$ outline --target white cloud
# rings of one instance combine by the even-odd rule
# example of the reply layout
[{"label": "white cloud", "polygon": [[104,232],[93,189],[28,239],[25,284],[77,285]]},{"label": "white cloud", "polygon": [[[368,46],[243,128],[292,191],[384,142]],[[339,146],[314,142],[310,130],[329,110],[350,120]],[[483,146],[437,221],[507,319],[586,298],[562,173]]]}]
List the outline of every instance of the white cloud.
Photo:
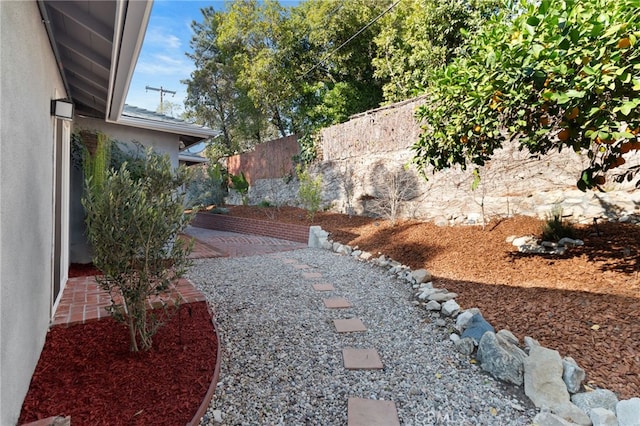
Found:
[{"label": "white cloud", "polygon": [[159,27],[150,27],[145,36],[145,45],[155,46],[160,47],[166,49],[180,49],[182,44],[181,40],[178,36],[171,34],[165,34],[165,30]]},{"label": "white cloud", "polygon": [[194,64],[181,53],[177,53],[176,55],[171,55],[164,53],[156,53],[140,58],[136,67],[136,73],[158,75],[176,75],[179,79],[188,77],[194,68]]}]

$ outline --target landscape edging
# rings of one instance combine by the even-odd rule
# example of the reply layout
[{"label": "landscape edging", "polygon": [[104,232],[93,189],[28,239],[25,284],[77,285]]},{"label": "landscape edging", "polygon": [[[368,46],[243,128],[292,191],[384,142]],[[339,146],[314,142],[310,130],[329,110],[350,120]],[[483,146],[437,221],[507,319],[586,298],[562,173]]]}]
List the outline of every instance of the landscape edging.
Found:
[{"label": "landscape edging", "polygon": [[[331,251],[341,255],[347,255],[386,269],[393,274],[412,285],[412,289],[419,291],[415,295],[418,299],[423,286],[433,289],[430,272],[424,269],[412,271],[409,267],[383,255],[376,257],[370,253],[328,239],[330,234],[318,226],[310,227],[309,246],[313,248],[319,248]],[[570,400],[562,406],[553,407],[545,406],[537,407],[541,410],[534,419],[534,424],[561,424],[568,417],[582,424],[583,420],[597,422],[602,415],[615,419],[617,424],[616,415],[625,417],[632,416],[631,412],[640,406],[640,398],[635,397],[627,400],[616,400],[615,412],[600,406],[589,407],[585,409],[574,404],[574,396],[589,396],[594,391],[578,392],[572,392],[568,389],[569,385],[565,380]],[[447,317],[455,320],[459,314],[471,311],[481,314],[477,308],[463,310],[455,301],[456,293],[447,293],[445,289],[438,289],[453,297],[446,299],[438,311],[442,309],[446,303],[452,303],[453,307],[451,311],[445,313],[441,311],[439,320],[446,326],[443,317]],[[524,341],[529,350],[534,346],[552,352],[558,352],[543,347],[533,338],[525,336]],[[632,420],[640,422],[640,409]],[[524,383],[520,385],[515,385],[521,388],[524,386],[525,394],[531,400]],[[517,340],[508,330],[502,330],[496,334],[505,332]],[[608,392],[616,396],[613,392],[603,389],[594,390]],[[454,348],[457,347],[456,339],[450,338],[454,343]],[[463,354],[470,357],[475,348],[469,353]],[[494,378],[504,381],[490,372]],[[596,413],[595,408],[602,410]],[[519,342],[517,342],[515,346],[519,348]],[[426,305],[426,311],[430,310]],[[461,334],[465,330],[459,330]],[[459,335],[457,340],[461,341]],[[575,364],[576,368],[582,370]]]},{"label": "landscape edging", "polygon": [[216,390],[219,379],[221,364],[221,343],[218,328],[215,322],[215,316],[209,304],[207,303],[207,308],[210,315],[217,343],[216,364],[215,364],[213,376],[208,389],[202,402],[198,408],[194,416],[190,422],[188,422],[186,426],[195,426],[199,425],[202,418],[206,413],[208,409]]}]

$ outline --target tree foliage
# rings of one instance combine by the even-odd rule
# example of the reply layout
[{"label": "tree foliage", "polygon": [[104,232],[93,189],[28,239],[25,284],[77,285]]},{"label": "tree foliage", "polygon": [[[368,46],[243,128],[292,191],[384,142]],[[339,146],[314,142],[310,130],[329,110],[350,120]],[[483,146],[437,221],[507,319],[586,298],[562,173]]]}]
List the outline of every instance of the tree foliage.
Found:
[{"label": "tree foliage", "polygon": [[433,73],[452,60],[469,40],[460,30],[465,30],[471,34],[476,31],[486,19],[500,10],[501,0],[457,0],[444,2],[436,0],[401,1],[393,11],[383,18],[380,32],[374,37],[377,51],[372,63],[375,69],[374,75],[385,83],[383,87],[385,101],[394,102],[417,96],[425,92]]},{"label": "tree foliage", "polygon": [[[588,156],[589,164],[582,172],[577,184],[580,189],[599,188],[605,181],[604,173],[624,164],[626,152],[640,149],[640,142],[636,136],[640,131],[640,56],[636,42],[640,34],[639,0],[574,0],[554,1],[544,0],[540,2],[520,2],[488,21],[468,43],[465,54],[458,57],[433,77],[429,89],[429,102],[419,109],[417,116],[424,122],[422,133],[414,148],[418,165],[424,170],[430,166],[435,171],[457,165],[482,166],[507,139],[516,137],[520,146],[535,155],[568,148]],[[620,173],[618,179],[632,179],[638,170],[636,166]]]},{"label": "tree foliage", "polygon": [[211,8],[203,9],[203,20],[192,24],[194,34],[191,44],[193,52],[190,56],[197,67],[188,80],[187,113],[197,121],[220,130],[222,136],[215,141],[218,151],[228,155],[274,137],[292,134],[310,134],[320,127],[344,121],[351,115],[378,106],[382,100],[382,82],[374,76],[373,58],[375,54],[374,36],[380,31],[379,23],[374,23],[352,40],[344,44],[389,5],[391,1],[353,0],[346,2],[330,0],[312,0],[293,7],[284,7],[277,1],[238,0],[228,3],[225,11],[216,11]]},{"label": "tree foliage", "polygon": [[143,174],[137,178],[128,170],[126,162],[117,170],[111,169],[99,189],[88,180],[82,201],[87,214],[86,220],[88,236],[93,248],[93,262],[104,275],[97,278],[101,287],[109,292],[112,302],[109,309],[115,319],[127,324],[130,336],[130,349],[134,351],[151,349],[152,337],[162,324],[160,317],[153,311],[147,311],[148,297],[165,293],[173,282],[179,278],[188,264],[187,256],[190,251],[178,237],[190,219],[183,214],[183,195],[176,190],[188,180],[188,172],[182,167],[174,171],[167,156],[161,156],[149,150],[143,160]]}]

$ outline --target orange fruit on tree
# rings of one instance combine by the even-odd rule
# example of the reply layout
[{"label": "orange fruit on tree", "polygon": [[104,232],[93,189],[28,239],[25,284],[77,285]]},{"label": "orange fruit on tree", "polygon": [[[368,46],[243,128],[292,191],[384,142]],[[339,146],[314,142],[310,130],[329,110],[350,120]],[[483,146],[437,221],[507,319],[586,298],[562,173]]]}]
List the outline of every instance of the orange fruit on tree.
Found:
[{"label": "orange fruit on tree", "polygon": [[466,144],[468,141],[468,137],[465,135],[464,135],[460,138],[460,142],[464,144]]},{"label": "orange fruit on tree", "polygon": [[539,120],[539,124],[544,127],[548,125],[549,123],[549,118],[546,116],[541,116]]},{"label": "orange fruit on tree", "polygon": [[578,117],[579,113],[579,109],[576,107],[575,107],[570,111],[568,112],[567,117],[568,119],[573,120]]},{"label": "orange fruit on tree", "polygon": [[482,128],[478,125],[476,125],[475,127],[474,125],[473,131],[477,133],[480,133],[481,129]]},{"label": "orange fruit on tree", "polygon": [[570,132],[568,129],[564,128],[557,134],[559,140],[564,142],[568,140],[570,136]]},{"label": "orange fruit on tree", "polygon": [[621,49],[630,47],[631,43],[630,44],[630,39],[627,37],[620,39],[617,44],[617,47]]}]

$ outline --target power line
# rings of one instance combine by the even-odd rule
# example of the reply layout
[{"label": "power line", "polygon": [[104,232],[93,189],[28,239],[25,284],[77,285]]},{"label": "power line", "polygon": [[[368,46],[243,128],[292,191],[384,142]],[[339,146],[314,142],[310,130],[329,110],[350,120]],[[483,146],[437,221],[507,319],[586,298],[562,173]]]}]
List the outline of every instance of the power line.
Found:
[{"label": "power line", "polygon": [[369,27],[390,11],[398,4],[399,4],[401,0],[397,0],[397,1],[371,21],[359,30],[348,39],[339,46],[332,51],[327,54],[323,57],[311,68],[301,76],[297,79],[302,79],[323,63],[327,59],[339,50],[346,45]]}]

